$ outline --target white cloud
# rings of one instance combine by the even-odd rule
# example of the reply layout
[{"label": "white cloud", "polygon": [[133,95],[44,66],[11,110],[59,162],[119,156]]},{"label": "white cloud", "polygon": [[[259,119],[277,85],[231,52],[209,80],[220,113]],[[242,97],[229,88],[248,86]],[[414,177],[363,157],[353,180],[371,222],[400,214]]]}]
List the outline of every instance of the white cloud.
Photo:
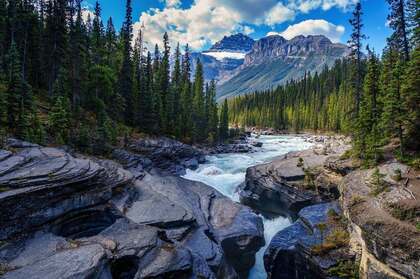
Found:
[{"label": "white cloud", "polygon": [[289,8],[284,6],[283,4],[279,2],[279,3],[268,12],[266,18],[265,17],[265,22],[267,25],[274,26],[274,25],[282,23],[286,21],[294,19],[295,15],[295,12]]},{"label": "white cloud", "polygon": [[335,7],[343,10],[347,10],[353,5],[360,1],[358,0],[290,0],[289,3],[289,7],[290,7],[303,13],[307,13],[311,11],[316,9],[321,8],[324,10],[328,10]]},{"label": "white cloud", "polygon": [[312,19],[310,20],[306,20],[296,24],[290,25],[287,29],[282,32],[270,32],[267,34],[268,36],[273,35],[280,35],[289,40],[299,35],[305,35],[303,36],[312,35],[323,35],[329,38],[333,42],[339,42],[342,35],[344,34],[345,30],[344,26],[339,25],[335,25],[325,20],[316,20]]},{"label": "white cloud", "polygon": [[166,7],[179,7],[181,3],[181,0],[160,0],[160,1],[165,3]]},{"label": "white cloud", "polygon": [[93,12],[89,9],[86,7],[82,9],[82,14],[81,12],[82,20],[85,22],[87,22],[90,16],[91,21],[92,20],[93,20],[95,16],[94,12]]},{"label": "white cloud", "polygon": [[[149,49],[156,43],[161,45],[163,34],[167,31],[173,47],[178,42],[182,45],[189,43],[192,49],[198,50],[223,38],[224,36],[239,32],[249,34],[254,32],[251,26],[269,25],[272,29],[278,24],[293,20],[298,13],[306,13],[312,10],[321,8],[326,10],[336,7],[344,10],[359,0],[240,0],[195,0],[189,8],[181,8],[181,0],[160,0],[165,3],[164,9],[151,9],[142,13],[139,20],[134,26],[135,35],[143,22],[145,26],[145,41]],[[316,30],[330,35],[332,40],[337,41],[342,34],[340,26],[333,27],[325,23],[317,22],[318,26],[312,26],[312,30]]]},{"label": "white cloud", "polygon": [[200,49],[221,39],[226,35],[230,35],[237,32],[242,32],[246,34],[255,32],[248,24],[257,24],[255,25],[268,24],[273,25],[291,19],[294,15],[292,11],[288,11],[286,7],[278,3],[278,0],[195,0],[191,7],[183,9],[178,6],[179,0],[165,0],[165,8],[161,9],[152,9],[141,14],[139,21],[134,24],[135,35],[143,22],[145,26],[145,40],[149,48],[155,44],[161,45],[163,33],[167,32],[174,46],[178,41],[183,45],[189,43],[192,48],[196,50]]}]

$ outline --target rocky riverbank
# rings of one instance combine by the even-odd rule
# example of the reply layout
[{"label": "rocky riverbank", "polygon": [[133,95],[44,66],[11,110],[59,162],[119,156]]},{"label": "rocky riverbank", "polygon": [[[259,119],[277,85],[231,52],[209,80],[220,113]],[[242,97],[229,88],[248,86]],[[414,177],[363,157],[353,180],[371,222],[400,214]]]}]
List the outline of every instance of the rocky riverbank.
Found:
[{"label": "rocky riverbank", "polygon": [[317,143],[311,150],[290,153],[278,158],[271,163],[254,167],[248,169],[245,183],[239,187],[239,191],[242,202],[260,211],[287,215],[296,220],[293,225],[277,233],[272,240],[264,255],[265,267],[269,278],[357,278],[420,278],[420,234],[419,229],[420,189],[419,172],[392,160],[382,163],[377,169],[361,169],[359,164],[346,156],[346,151],[349,147],[347,139],[340,137],[318,137],[307,139]]},{"label": "rocky riverbank", "polygon": [[189,160],[200,160],[204,153],[181,143],[170,143],[166,139],[141,142],[130,142],[125,149],[115,150],[113,154],[114,161],[67,153],[61,149],[43,147],[10,139],[7,148],[0,151],[0,273],[3,278],[207,278],[246,278],[249,270],[254,265],[255,254],[264,244],[262,220],[251,209],[233,202],[212,188],[204,184],[183,179],[175,175],[183,168],[190,166]]}]

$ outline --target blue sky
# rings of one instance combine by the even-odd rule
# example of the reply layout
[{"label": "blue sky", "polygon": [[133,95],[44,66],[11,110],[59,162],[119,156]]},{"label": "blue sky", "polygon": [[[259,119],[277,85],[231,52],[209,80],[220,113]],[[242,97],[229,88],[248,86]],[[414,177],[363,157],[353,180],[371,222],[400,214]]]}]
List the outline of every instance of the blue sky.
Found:
[{"label": "blue sky", "polygon": [[[136,31],[141,26],[139,22],[144,22],[146,26],[145,34],[147,42],[152,45],[161,41],[163,32],[167,31],[173,43],[179,42],[183,44],[188,43],[196,50],[205,49],[225,35],[243,32],[256,39],[263,37],[270,33],[277,33],[287,38],[300,34],[323,34],[334,41],[346,43],[352,28],[348,23],[354,3],[358,0],[133,0],[133,16]],[[364,32],[369,38],[365,43],[375,48],[376,51],[381,51],[386,43],[386,38],[391,32],[386,25],[388,6],[384,0],[361,0],[364,12]],[[124,19],[125,7],[125,0],[99,0],[102,7],[102,18],[112,17],[118,29]],[[85,0],[85,6],[92,8],[95,0]]]}]

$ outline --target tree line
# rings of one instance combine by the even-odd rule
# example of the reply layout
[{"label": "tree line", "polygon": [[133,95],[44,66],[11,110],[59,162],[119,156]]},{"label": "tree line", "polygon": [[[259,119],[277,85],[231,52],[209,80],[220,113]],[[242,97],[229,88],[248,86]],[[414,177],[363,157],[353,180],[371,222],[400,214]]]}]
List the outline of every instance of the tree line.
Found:
[{"label": "tree line", "polygon": [[193,77],[188,44],[182,54],[179,44],[171,53],[168,35],[163,33],[163,50],[156,45],[154,52],[145,51],[140,33],[134,43],[131,0],[126,0],[126,14],[121,30],[117,33],[111,17],[106,22],[102,20],[100,4],[96,2],[94,13],[85,20],[82,5],[83,0],[0,0],[0,136],[10,135],[34,142],[68,144],[80,147],[103,146],[116,143],[118,138],[133,132],[170,136],[191,143],[203,142],[214,143],[225,140],[228,135],[227,102],[220,110],[215,100],[216,86],[214,81],[206,83],[203,77],[203,67],[198,59]]},{"label": "tree line", "polygon": [[232,124],[242,126],[272,127],[279,129],[298,131],[306,130],[331,131],[352,135],[354,145],[353,154],[369,163],[374,163],[381,159],[383,146],[391,142],[397,145],[398,155],[402,157],[420,152],[420,34],[420,2],[415,0],[388,0],[390,11],[388,22],[394,33],[387,39],[387,45],[380,58],[368,45],[364,49],[363,42],[366,38],[363,32],[363,15],[361,3],[356,4],[350,23],[353,29],[349,42],[350,56],[338,61],[330,68],[326,68],[320,73],[307,74],[300,80],[293,80],[271,91],[259,92],[229,100],[229,111]]}]

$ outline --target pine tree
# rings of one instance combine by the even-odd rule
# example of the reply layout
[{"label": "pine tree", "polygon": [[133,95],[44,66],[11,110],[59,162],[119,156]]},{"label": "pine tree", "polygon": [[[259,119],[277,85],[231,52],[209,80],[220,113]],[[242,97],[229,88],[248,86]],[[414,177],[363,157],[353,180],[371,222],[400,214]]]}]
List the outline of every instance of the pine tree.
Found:
[{"label": "pine tree", "polygon": [[402,88],[402,95],[403,101],[402,105],[406,106],[407,112],[404,125],[406,131],[406,140],[407,148],[418,151],[420,150],[420,80],[419,78],[420,74],[420,46],[417,46],[412,53],[411,59],[406,68],[403,79]]},{"label": "pine tree", "polygon": [[387,0],[390,6],[391,12],[388,18],[389,25],[394,31],[394,32],[389,39],[389,42],[392,47],[402,53],[402,56],[405,62],[409,60],[410,47],[409,44],[409,32],[407,23],[405,1],[403,0]]},{"label": "pine tree", "polygon": [[132,15],[131,0],[126,0],[126,14],[121,33],[123,48],[123,61],[119,77],[119,91],[120,95],[124,98],[125,106],[124,120],[128,124],[132,124],[134,119],[133,102],[133,96],[132,92],[133,86],[133,69],[131,57],[132,26]]},{"label": "pine tree", "polygon": [[61,144],[68,143],[69,137],[69,129],[71,125],[70,108],[70,104],[68,98],[62,95],[57,97],[55,102],[48,116],[48,124],[50,133],[52,134],[54,138],[56,143]]},{"label": "pine tree", "polygon": [[170,95],[168,99],[168,113],[169,127],[171,127],[171,133],[179,138],[181,134],[180,127],[180,123],[181,119],[180,114],[181,110],[180,109],[180,103],[182,86],[181,59],[180,47],[178,43],[175,53],[175,57],[174,68],[172,72],[171,84],[171,88]]},{"label": "pine tree", "polygon": [[362,61],[362,41],[367,38],[362,32],[363,25],[362,20],[362,7],[360,2],[358,2],[355,7],[353,14],[353,18],[349,21],[352,26],[352,32],[351,37],[348,43],[351,50],[350,56],[352,60],[353,64],[351,75],[351,79],[355,94],[356,101],[355,114],[356,118],[359,111],[360,103],[360,99],[362,92],[362,80],[363,74]]},{"label": "pine tree", "polygon": [[225,98],[221,111],[219,125],[219,140],[223,142],[228,139],[229,135],[229,118],[228,103],[226,99]]},{"label": "pine tree", "polygon": [[103,55],[105,51],[104,46],[104,29],[103,24],[101,18],[101,9],[100,5],[98,1],[96,1],[95,5],[95,9],[93,22],[92,37],[92,44],[93,60],[94,64],[100,64],[104,61],[102,61],[104,55]]},{"label": "pine tree", "polygon": [[190,53],[188,43],[185,48],[185,51],[182,62],[182,80],[181,103],[181,132],[182,138],[186,141],[191,140],[191,129],[193,125],[192,117],[191,112],[192,99],[191,92],[191,84],[190,80],[191,74]]},{"label": "pine tree", "polygon": [[389,49],[385,55],[384,60],[384,69],[382,72],[382,79],[383,101],[383,112],[381,118],[381,125],[384,131],[384,135],[388,141],[395,137],[400,140],[400,154],[404,156],[404,134],[403,127],[404,119],[406,116],[405,109],[402,105],[401,85],[403,70],[403,62],[400,58],[399,53],[395,50]]},{"label": "pine tree", "polygon": [[167,33],[165,33],[163,39],[163,47],[164,47],[162,59],[160,64],[157,79],[158,77],[158,91],[160,95],[160,105],[159,109],[160,119],[160,127],[162,131],[167,133],[169,129],[168,122],[168,108],[173,106],[173,104],[168,104],[168,100],[170,100],[168,97],[170,93],[170,63],[169,65],[170,53],[169,38]]},{"label": "pine tree", "polygon": [[144,73],[144,94],[140,96],[144,103],[144,107],[143,118],[141,124],[142,130],[148,133],[157,133],[159,125],[158,124],[159,120],[157,119],[158,115],[156,109],[157,108],[155,95],[154,94],[154,82],[152,60],[151,53],[148,51]]},{"label": "pine tree", "polygon": [[32,90],[29,84],[22,78],[22,74],[18,51],[14,42],[13,41],[8,56],[8,75],[7,103],[8,113],[8,123],[9,129],[13,131],[17,136],[23,139],[27,138],[29,125],[29,116],[31,113],[33,106]]},{"label": "pine tree", "polygon": [[192,105],[193,119],[193,132],[192,130],[193,141],[201,141],[206,138],[207,138],[206,129],[205,108],[203,89],[204,85],[203,70],[202,64],[198,58],[196,64],[196,69],[194,77],[193,92],[193,101]]},{"label": "pine tree", "polygon": [[379,147],[381,135],[379,127],[380,113],[381,113],[378,98],[380,93],[379,80],[379,62],[375,54],[369,51],[369,58],[367,66],[367,72],[364,83],[364,90],[361,102],[360,114],[358,120],[357,126],[359,131],[354,140],[354,148],[359,154],[362,159],[369,163],[371,162],[374,164],[378,162],[380,155]]}]

